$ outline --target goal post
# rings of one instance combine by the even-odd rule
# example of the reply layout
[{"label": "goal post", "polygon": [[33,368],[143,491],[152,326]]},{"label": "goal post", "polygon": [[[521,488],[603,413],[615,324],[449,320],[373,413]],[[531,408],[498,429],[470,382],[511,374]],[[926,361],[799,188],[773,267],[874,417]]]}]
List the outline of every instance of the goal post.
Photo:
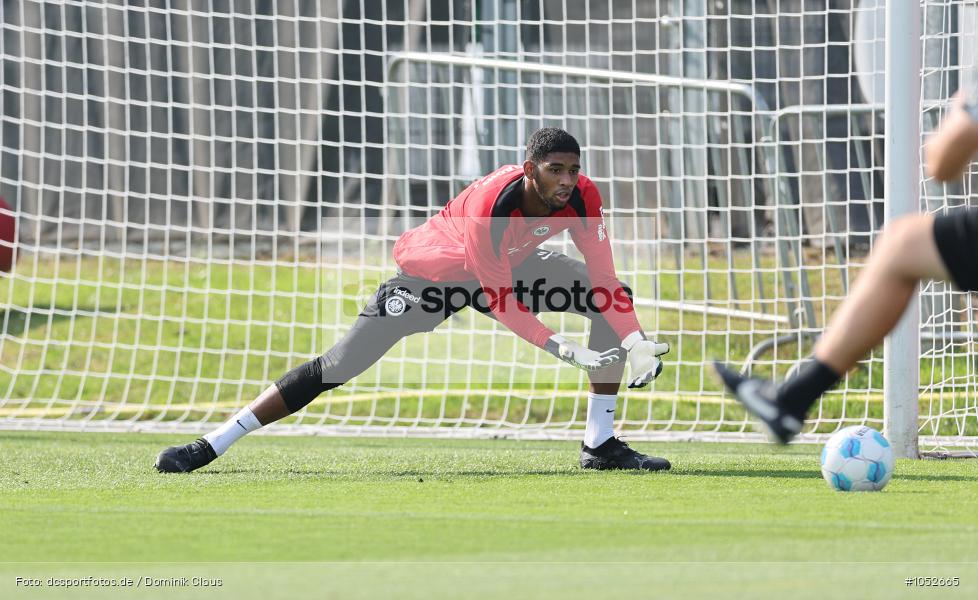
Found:
[{"label": "goal post", "polygon": [[[920,172],[920,89],[921,43],[907,43],[921,38],[921,12],[917,3],[899,6],[886,2],[885,49],[885,117],[888,125],[885,129],[884,144],[885,167],[884,171],[885,221],[890,222],[904,215],[916,213],[920,210],[921,177]],[[900,321],[884,342],[884,434],[891,443],[896,457],[918,458],[918,413],[920,338],[920,320],[919,303],[915,294]]]},{"label": "goal post", "polygon": [[[212,428],[288,369],[322,353],[349,330],[366,298],[396,270],[390,250],[400,235],[432,215],[476,177],[522,159],[526,137],[541,126],[562,126],[580,140],[584,170],[602,193],[619,276],[633,289],[640,320],[649,333],[673,346],[662,375],[649,390],[623,391],[617,426],[629,439],[760,441],[749,420],[709,372],[714,358],[763,376],[785,377],[808,357],[831,312],[846,295],[884,221],[914,210],[945,212],[970,203],[971,179],[943,188],[921,178],[918,149],[975,61],[967,32],[976,31],[974,7],[965,2],[923,2],[916,27],[911,11],[885,10],[882,0],[849,0],[833,6],[800,2],[595,3],[503,0],[220,4],[203,11],[183,2],[129,5],[23,2],[2,3],[0,191],[18,214],[18,264],[0,280],[0,428],[200,432]],[[428,333],[399,342],[376,366],[272,429],[272,433],[578,439],[584,430],[587,378],[523,342],[491,320],[467,310]],[[926,285],[918,307],[882,351],[875,350],[817,405],[800,441],[818,442],[843,426],[863,423],[886,431],[901,453],[978,446],[972,299],[941,285]],[[547,324],[583,341],[589,326],[573,316],[544,315]],[[578,256],[568,237],[556,237],[542,248]]]}]

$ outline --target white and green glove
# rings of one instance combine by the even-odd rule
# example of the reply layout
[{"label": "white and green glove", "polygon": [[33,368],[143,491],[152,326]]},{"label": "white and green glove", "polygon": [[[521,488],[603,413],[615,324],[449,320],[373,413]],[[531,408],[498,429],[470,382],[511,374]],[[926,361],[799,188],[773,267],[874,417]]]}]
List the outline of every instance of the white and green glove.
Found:
[{"label": "white and green glove", "polygon": [[669,352],[669,344],[647,340],[641,332],[637,331],[624,338],[621,345],[628,353],[629,375],[627,388],[640,388],[646,386],[661,373],[663,366],[662,362],[658,357]]},{"label": "white and green glove", "polygon": [[558,334],[550,337],[546,343],[544,349],[563,361],[578,368],[589,371],[597,370],[619,362],[621,358],[620,348],[614,348],[601,352],[594,351]]}]

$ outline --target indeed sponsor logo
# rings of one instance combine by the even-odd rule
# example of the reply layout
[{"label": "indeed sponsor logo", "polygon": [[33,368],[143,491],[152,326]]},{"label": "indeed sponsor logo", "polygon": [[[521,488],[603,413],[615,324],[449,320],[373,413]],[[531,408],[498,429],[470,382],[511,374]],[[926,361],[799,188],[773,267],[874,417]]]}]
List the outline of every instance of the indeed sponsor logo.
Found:
[{"label": "indeed sponsor logo", "polygon": [[401,288],[395,288],[393,291],[394,294],[402,297],[414,303],[419,303],[423,299],[419,296],[411,294],[408,290]]}]

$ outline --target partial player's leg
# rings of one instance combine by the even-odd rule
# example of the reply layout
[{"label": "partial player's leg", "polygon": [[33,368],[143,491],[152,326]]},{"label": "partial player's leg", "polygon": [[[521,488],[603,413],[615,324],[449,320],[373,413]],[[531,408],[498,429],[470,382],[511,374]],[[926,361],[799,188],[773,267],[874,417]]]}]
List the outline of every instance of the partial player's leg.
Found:
[{"label": "partial player's leg", "polygon": [[[626,362],[622,361],[598,371],[589,372],[590,387],[585,436],[581,449],[580,464],[582,468],[599,469],[641,469],[653,471],[667,470],[671,468],[670,462],[664,458],[642,454],[629,447],[625,442],[614,436],[614,418],[618,395]],[[619,336],[601,314],[589,311],[584,315],[592,322],[587,346],[594,350],[603,350],[620,344]]]},{"label": "partial player's leg", "polygon": [[[834,314],[823,336],[814,347],[815,358],[837,373],[844,374],[883,339],[895,327],[922,279],[946,280],[951,278],[936,241],[935,219],[933,215],[915,215],[897,220],[883,232],[865,268],[858,278],[850,295]],[[941,220],[941,228],[959,223],[964,224],[964,219]],[[950,249],[952,254],[958,254],[958,250]]]},{"label": "partial player's leg", "polygon": [[[527,290],[519,300],[536,312],[567,312],[588,318],[591,324],[588,347],[599,352],[621,345],[619,337],[601,313],[591,309],[585,299],[591,288],[586,265],[582,262],[552,251],[538,250],[514,271],[514,283],[522,282],[523,286],[515,286]],[[624,372],[625,360],[602,369],[588,372],[589,382],[588,404],[585,431],[580,458],[580,467],[594,469],[641,469],[655,471],[669,469],[671,465],[667,459],[640,454],[614,435],[614,420],[618,394]],[[570,297],[569,305],[564,299],[565,291]],[[532,297],[533,290],[540,291],[536,298]]]},{"label": "partial player's leg", "polygon": [[324,392],[346,383],[376,363],[394,344],[407,335],[432,330],[448,316],[443,310],[424,310],[420,301],[423,287],[437,284],[414,278],[398,275],[380,286],[368,302],[347,334],[326,353],[291,370],[260,394],[253,402],[215,430],[190,444],[165,449],[157,458],[156,467],[160,472],[188,472],[206,465],[221,455],[236,441],[248,433],[299,411]]},{"label": "partial player's leg", "polygon": [[799,370],[796,376],[778,386],[762,380],[744,377],[719,364],[716,368],[726,384],[751,413],[758,417],[777,441],[785,444],[799,431],[810,407],[871,349],[879,344],[900,319],[922,279],[953,279],[961,289],[976,289],[978,271],[968,265],[969,257],[973,257],[978,243],[978,210],[950,216],[916,215],[899,219],[884,229],[865,268],[859,277],[852,292],[834,314],[825,333],[815,346],[814,359]]}]

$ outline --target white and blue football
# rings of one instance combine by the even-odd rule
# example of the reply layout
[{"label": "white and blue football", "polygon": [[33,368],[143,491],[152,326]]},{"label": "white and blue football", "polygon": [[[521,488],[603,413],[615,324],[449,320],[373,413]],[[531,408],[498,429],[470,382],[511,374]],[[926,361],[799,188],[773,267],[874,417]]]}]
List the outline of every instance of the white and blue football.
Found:
[{"label": "white and blue football", "polygon": [[884,488],[891,478],[894,468],[894,459],[890,445],[883,435],[874,429],[864,426],[849,426],[835,433],[824,446],[821,456],[821,468],[823,477],[832,488],[839,491],[878,491]]}]

